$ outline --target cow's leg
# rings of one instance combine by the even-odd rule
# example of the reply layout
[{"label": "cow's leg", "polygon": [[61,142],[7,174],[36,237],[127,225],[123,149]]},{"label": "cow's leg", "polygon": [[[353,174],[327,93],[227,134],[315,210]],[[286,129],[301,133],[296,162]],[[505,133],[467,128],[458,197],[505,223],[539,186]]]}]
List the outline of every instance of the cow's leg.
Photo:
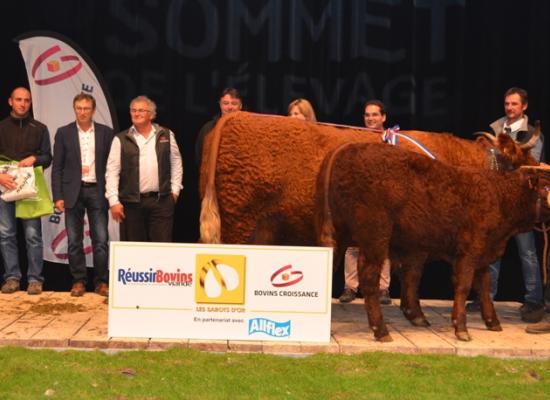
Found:
[{"label": "cow's leg", "polygon": [[[361,247],[358,259],[358,264],[359,282],[364,295],[364,303],[368,318],[370,328],[372,329],[376,340],[384,342],[388,342],[393,340],[390,335],[384,322],[379,300],[379,284],[380,274],[384,257],[369,257],[368,263],[365,257],[365,251]],[[377,262],[378,258],[381,262]]]},{"label": "cow's leg", "polygon": [[406,309],[409,307],[406,294],[407,288],[406,284],[405,283],[405,278],[407,274],[405,270],[406,266],[405,267],[402,263],[398,271],[398,275],[400,283],[400,308],[404,314],[404,309]]},{"label": "cow's leg", "polygon": [[491,276],[489,268],[484,268],[476,271],[475,279],[478,281],[478,292],[480,297],[481,309],[481,315],[488,329],[495,331],[503,331],[499,321],[492,301],[490,298]]},{"label": "cow's leg", "polygon": [[458,339],[464,341],[470,341],[471,338],[467,330],[467,322],[465,308],[466,300],[471,288],[474,275],[474,266],[477,260],[473,260],[472,258],[463,257],[456,262],[453,271],[453,280],[455,292],[452,315],[452,322],[455,328],[455,334]]},{"label": "cow's leg", "polygon": [[417,326],[426,327],[430,325],[422,311],[418,296],[418,289],[424,266],[425,257],[422,257],[413,261],[410,260],[403,263],[401,278],[401,302],[400,307],[405,317],[410,321],[412,325]]}]

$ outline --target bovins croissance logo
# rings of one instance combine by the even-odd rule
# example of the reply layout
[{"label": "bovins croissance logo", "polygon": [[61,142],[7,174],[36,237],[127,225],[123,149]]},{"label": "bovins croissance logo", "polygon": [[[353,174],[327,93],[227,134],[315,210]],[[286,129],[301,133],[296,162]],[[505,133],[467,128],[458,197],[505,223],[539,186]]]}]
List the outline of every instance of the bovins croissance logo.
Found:
[{"label": "bovins croissance logo", "polygon": [[303,281],[304,273],[300,270],[295,270],[291,263],[275,270],[270,277],[270,282],[273,287],[278,289],[272,289],[258,288],[253,291],[254,296],[275,297],[315,298],[318,298],[320,293],[316,290],[311,290],[296,288],[289,288],[290,286],[297,285],[298,283]]},{"label": "bovins croissance logo", "polygon": [[166,272],[161,269],[156,269],[150,268],[146,271],[140,270],[132,270],[132,268],[119,268],[117,271],[117,280],[124,285],[133,284],[166,284],[170,286],[191,286],[193,282],[193,274],[191,273],[181,272],[179,268],[174,272]]},{"label": "bovins croissance logo", "polygon": [[272,286],[277,287],[284,287],[291,286],[298,283],[303,279],[303,272],[298,270],[292,270],[292,265],[290,264],[280,268],[273,273],[270,278]]},{"label": "bovins croissance logo", "polygon": [[[82,68],[82,63],[76,55],[61,55],[57,57],[53,56],[62,51],[59,45],[54,45],[39,55],[33,64],[31,73],[34,80],[37,85],[46,85],[56,83],[64,80],[78,73]],[[37,78],[37,74],[42,77],[39,79]]]}]

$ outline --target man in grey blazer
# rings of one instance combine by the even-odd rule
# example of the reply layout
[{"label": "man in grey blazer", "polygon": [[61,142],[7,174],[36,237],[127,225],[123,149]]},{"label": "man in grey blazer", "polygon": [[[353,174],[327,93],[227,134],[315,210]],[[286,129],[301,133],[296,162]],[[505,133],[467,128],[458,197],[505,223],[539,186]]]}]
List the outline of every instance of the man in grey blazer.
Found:
[{"label": "man in grey blazer", "polygon": [[82,296],[86,290],[87,279],[86,260],[83,243],[84,235],[84,215],[87,211],[93,252],[94,276],[95,293],[108,297],[108,204],[104,196],[105,190],[105,168],[113,136],[113,129],[93,121],[96,104],[94,97],[86,93],[80,93],[72,100],[76,121],[58,129],[55,136],[53,164],[52,169],[52,189],[55,206],[60,212],[65,212],[65,223],[68,239],[69,266],[73,281],[71,296]]}]

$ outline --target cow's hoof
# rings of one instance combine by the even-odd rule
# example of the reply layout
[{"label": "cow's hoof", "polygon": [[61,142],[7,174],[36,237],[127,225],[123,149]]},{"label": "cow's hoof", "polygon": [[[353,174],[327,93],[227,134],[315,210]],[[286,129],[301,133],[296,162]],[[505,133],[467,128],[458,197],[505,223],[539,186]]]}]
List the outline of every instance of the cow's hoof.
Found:
[{"label": "cow's hoof", "polygon": [[426,318],[422,317],[417,317],[410,320],[410,321],[413,326],[420,327],[429,327],[430,325],[430,324]]},{"label": "cow's hoof", "polygon": [[488,330],[495,331],[501,331],[503,330],[500,324],[501,323],[495,323],[497,324],[491,323],[486,323],[486,328],[487,326]]},{"label": "cow's hoof", "polygon": [[456,331],[455,334],[458,340],[463,341],[471,341],[471,338],[468,332],[466,331]]},{"label": "cow's hoof", "polygon": [[383,336],[375,339],[378,341],[381,342],[392,342],[393,340],[390,334],[388,334]]}]

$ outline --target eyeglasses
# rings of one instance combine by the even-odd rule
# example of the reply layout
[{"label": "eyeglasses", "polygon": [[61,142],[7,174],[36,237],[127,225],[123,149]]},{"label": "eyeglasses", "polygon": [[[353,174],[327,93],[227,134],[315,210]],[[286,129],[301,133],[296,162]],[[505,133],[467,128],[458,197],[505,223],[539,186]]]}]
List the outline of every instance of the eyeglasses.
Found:
[{"label": "eyeglasses", "polygon": [[149,112],[150,112],[150,110],[144,109],[139,109],[131,108],[130,111],[131,113],[138,114]]}]

